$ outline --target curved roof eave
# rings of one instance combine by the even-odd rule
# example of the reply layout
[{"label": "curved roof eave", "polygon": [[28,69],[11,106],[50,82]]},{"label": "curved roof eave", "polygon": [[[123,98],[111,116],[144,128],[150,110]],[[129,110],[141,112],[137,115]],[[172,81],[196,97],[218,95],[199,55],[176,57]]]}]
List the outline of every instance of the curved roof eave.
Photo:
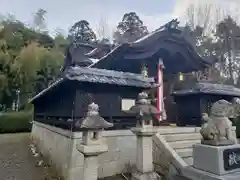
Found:
[{"label": "curved roof eave", "polygon": [[99,59],[100,60],[90,65],[89,67],[95,67],[100,61],[108,59],[120,51],[125,48],[128,43],[124,43],[126,44],[121,44],[117,46],[104,56]]},{"label": "curved roof eave", "polygon": [[[183,36],[178,33],[170,33],[166,31],[153,31],[155,32],[149,34],[142,38],[134,42],[130,43],[125,43],[120,45],[115,48],[109,53],[105,56],[103,57],[97,62],[91,65],[90,67],[99,67],[105,61],[113,60],[114,58],[112,57],[120,55],[118,54],[120,53],[124,53],[124,52],[127,48],[136,49],[143,47],[145,43],[149,44],[154,43],[159,40],[159,39],[164,37],[167,38],[163,41],[170,41],[175,42],[186,46],[183,47],[187,48],[186,50],[191,54],[193,58],[197,59],[197,61],[207,67],[211,65],[212,62],[209,61],[201,57],[196,51],[192,44]],[[157,52],[156,50],[155,54]]]}]

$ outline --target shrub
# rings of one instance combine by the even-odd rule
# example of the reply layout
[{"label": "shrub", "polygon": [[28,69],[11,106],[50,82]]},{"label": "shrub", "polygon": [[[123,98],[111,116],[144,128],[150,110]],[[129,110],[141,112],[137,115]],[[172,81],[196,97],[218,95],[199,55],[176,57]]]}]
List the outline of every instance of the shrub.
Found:
[{"label": "shrub", "polygon": [[28,132],[32,129],[31,128],[32,112],[28,111],[30,112],[20,111],[22,112],[10,112],[2,113],[0,116],[0,133],[11,133],[24,132]]}]

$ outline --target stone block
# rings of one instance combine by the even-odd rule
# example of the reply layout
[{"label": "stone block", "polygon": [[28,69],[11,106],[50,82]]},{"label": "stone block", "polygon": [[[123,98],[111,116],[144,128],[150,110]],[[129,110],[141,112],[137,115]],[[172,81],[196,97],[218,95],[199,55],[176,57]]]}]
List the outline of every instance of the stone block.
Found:
[{"label": "stone block", "polygon": [[121,136],[117,138],[116,139],[116,144],[119,149],[122,152],[131,150],[129,151],[132,151],[136,152],[136,136],[129,136],[123,137],[125,136]]},{"label": "stone block", "polygon": [[69,157],[70,161],[70,167],[77,167],[85,165],[84,164],[84,155],[78,151],[76,152],[78,153],[71,154],[73,155]]},{"label": "stone block", "polygon": [[108,148],[109,150],[113,150],[117,149],[117,137],[106,137],[108,138],[104,137],[104,139],[103,143],[108,144]]},{"label": "stone block", "polygon": [[[236,155],[234,151],[232,155],[232,150],[237,149],[239,149],[239,153],[240,151],[240,145],[220,146],[213,146],[198,144],[197,144],[193,146],[193,164],[194,168],[211,173],[218,175],[222,175],[235,172],[240,170],[240,166],[237,165],[240,164],[240,154]],[[237,168],[233,168],[233,169],[230,167],[235,167],[233,166],[237,166]],[[234,157],[232,156],[237,155]]]},{"label": "stone block", "polygon": [[139,136],[137,139],[137,164],[136,164],[139,171],[143,173],[148,172],[152,172],[153,170],[153,166],[152,161],[153,163],[152,148],[152,137],[150,136]]},{"label": "stone block", "polygon": [[103,163],[99,165],[98,170],[98,177],[101,178],[113,176],[119,173],[116,172],[117,168],[117,163],[116,161],[112,161],[112,162]]},{"label": "stone block", "polygon": [[158,132],[158,128],[152,127],[154,126],[149,126],[148,128],[148,126],[144,128],[140,127],[137,127],[131,128],[131,131],[135,134],[139,136],[151,136],[151,137]]},{"label": "stone block", "polygon": [[84,158],[84,165],[83,180],[97,180],[98,178],[98,166],[97,157],[95,156],[88,156]]},{"label": "stone block", "polygon": [[222,176],[214,174],[205,171],[199,170],[195,168],[191,167],[187,167],[182,170],[182,175],[188,179],[193,180],[239,180],[240,178],[240,172],[233,173],[229,174],[221,175]]},{"label": "stone block", "polygon": [[164,139],[168,142],[182,141],[185,140],[197,140],[201,139],[201,134],[199,133],[186,133],[184,134],[171,134],[163,135]]},{"label": "stone block", "polygon": [[108,162],[114,161],[118,161],[120,156],[119,151],[120,150],[111,150],[107,152],[99,155],[98,158],[99,165],[100,164],[102,164]]},{"label": "stone block", "polygon": [[84,169],[83,167],[78,167],[76,168],[72,168],[68,169],[67,176],[68,174],[67,178],[64,179],[68,180],[81,180],[83,179],[83,175]]},{"label": "stone block", "polygon": [[193,154],[192,148],[187,148],[183,149],[176,149],[176,151],[180,157],[184,158],[185,157],[192,157],[192,152]]},{"label": "stone block", "polygon": [[192,133],[196,132],[195,128],[193,127],[180,127],[182,128],[176,127],[160,127],[158,132],[162,135],[169,134],[175,134],[188,133]]},{"label": "stone block", "polygon": [[102,153],[107,152],[108,148],[107,145],[104,144],[100,145],[91,145],[87,146],[87,145],[80,144],[78,145],[77,146],[78,151],[82,153],[87,156],[96,156]]},{"label": "stone block", "polygon": [[174,149],[179,149],[188,148],[192,148],[193,145],[201,142],[200,138],[199,140],[195,140],[183,141],[170,142],[169,145]]}]

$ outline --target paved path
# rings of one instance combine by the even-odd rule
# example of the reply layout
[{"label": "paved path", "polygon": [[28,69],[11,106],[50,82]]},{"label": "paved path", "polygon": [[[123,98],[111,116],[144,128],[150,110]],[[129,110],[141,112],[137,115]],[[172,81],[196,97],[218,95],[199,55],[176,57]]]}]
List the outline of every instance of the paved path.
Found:
[{"label": "paved path", "polygon": [[40,159],[40,157],[34,157],[31,152],[29,146],[31,142],[28,133],[22,133],[20,134],[0,134],[0,179],[3,180],[55,180],[59,179],[54,177],[50,178],[49,175],[49,168],[44,168],[43,166],[39,167],[37,165]]}]

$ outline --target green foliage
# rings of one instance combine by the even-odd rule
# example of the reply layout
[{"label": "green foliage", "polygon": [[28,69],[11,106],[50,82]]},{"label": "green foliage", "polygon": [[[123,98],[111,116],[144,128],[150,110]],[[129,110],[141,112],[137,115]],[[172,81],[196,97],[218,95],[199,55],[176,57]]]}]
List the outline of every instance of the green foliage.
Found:
[{"label": "green foliage", "polygon": [[84,20],[81,20],[77,22],[70,28],[69,33],[69,37],[70,41],[83,42],[92,42],[96,41],[96,35],[93,31],[89,26],[90,25],[88,21]]},{"label": "green foliage", "polygon": [[[39,30],[35,30],[28,27],[23,23],[12,18],[3,18],[2,22],[0,22],[0,88],[0,109],[7,110],[11,108],[13,103],[17,101],[17,91],[20,91],[21,100],[20,104],[27,102],[29,98],[45,88],[53,81],[55,80],[58,75],[63,62],[64,57],[63,53],[65,47],[60,47],[56,41],[46,33]],[[61,41],[67,40],[62,37]],[[62,44],[67,44],[66,41]]]},{"label": "green foliage", "polygon": [[32,112],[27,112],[23,111],[21,112],[14,112],[2,113],[0,116],[0,133],[11,133],[24,132],[28,132],[31,130]]},{"label": "green foliage", "polygon": [[125,13],[124,15],[121,22],[118,23],[117,30],[114,34],[114,38],[117,43],[120,44],[126,42],[132,42],[148,34],[148,31],[146,26],[144,26],[143,22],[135,12]]},{"label": "green foliage", "polygon": [[40,58],[39,56],[40,64],[39,69],[37,73],[36,86],[38,92],[47,87],[48,87],[48,85],[54,81],[55,81],[59,74],[59,71],[62,65],[64,60],[64,54],[55,49],[49,50],[44,49],[46,50],[42,52]]}]

